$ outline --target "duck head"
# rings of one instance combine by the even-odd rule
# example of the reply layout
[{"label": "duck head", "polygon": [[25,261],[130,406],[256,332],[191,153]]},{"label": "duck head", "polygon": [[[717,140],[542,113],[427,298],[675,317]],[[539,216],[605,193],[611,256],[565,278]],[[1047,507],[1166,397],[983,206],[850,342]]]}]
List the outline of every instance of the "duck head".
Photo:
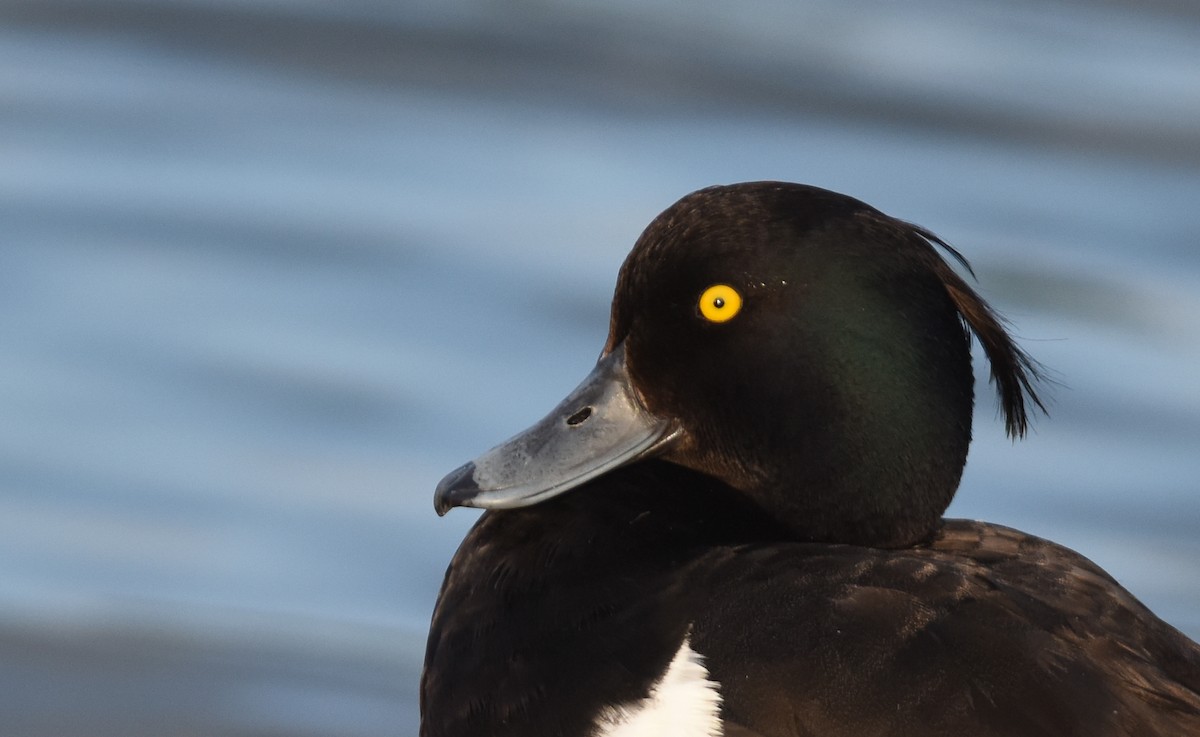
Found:
[{"label": "duck head", "polygon": [[684,197],[649,224],[621,268],[613,303],[609,336],[596,369],[541,422],[446,476],[434,500],[440,515],[455,505],[502,509],[532,505],[577,487],[613,468],[655,456],[716,478],[762,507],[801,539],[888,547],[912,544],[929,535],[958,487],[971,437],[973,390],[970,339],[972,332],[985,348],[1011,436],[1024,435],[1029,405],[1042,406],[1032,386],[1038,368],[1012,341],[998,317],[938,253],[939,247],[970,271],[960,255],[928,231],[889,217],[857,200],[818,188],[779,182],[757,182],[707,188]]}]

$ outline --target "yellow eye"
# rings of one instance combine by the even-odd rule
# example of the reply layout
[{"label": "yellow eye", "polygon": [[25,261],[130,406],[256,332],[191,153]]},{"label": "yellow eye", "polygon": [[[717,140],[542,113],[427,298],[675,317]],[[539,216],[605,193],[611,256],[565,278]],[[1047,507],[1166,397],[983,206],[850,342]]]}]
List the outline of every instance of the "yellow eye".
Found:
[{"label": "yellow eye", "polygon": [[739,292],[731,286],[723,284],[717,284],[706,289],[702,294],[699,301],[699,309],[704,318],[715,323],[723,323],[737,315],[742,305],[742,298]]}]

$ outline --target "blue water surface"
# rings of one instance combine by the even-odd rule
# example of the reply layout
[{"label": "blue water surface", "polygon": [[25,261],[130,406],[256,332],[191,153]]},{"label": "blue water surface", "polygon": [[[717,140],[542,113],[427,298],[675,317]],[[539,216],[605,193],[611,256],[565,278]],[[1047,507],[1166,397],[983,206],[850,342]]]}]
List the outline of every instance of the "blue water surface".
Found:
[{"label": "blue water surface", "polygon": [[1200,81],[1200,11],[1185,3],[787,2],[298,2],[263,0],[12,0],[0,4],[0,716],[10,736],[414,735],[424,633],[445,565],[475,515],[462,509],[437,519],[430,494],[442,474],[540,417],[588,371],[603,342],[615,272],[644,224],[678,197],[705,184],[786,178],[842,191],[939,232],[972,258],[984,293],[1011,318],[1027,349],[1056,373],[1051,412],[1024,443],[1006,440],[990,397],[977,410],[976,441],[953,515],[1001,522],[1056,539],[1097,560],[1165,618],[1200,636]]}]

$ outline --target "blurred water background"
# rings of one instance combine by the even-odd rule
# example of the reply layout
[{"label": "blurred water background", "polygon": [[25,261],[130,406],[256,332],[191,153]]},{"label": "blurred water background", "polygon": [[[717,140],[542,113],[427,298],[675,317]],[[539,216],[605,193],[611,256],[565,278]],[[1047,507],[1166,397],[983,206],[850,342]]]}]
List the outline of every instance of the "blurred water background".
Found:
[{"label": "blurred water background", "polygon": [[414,735],[424,632],[444,567],[474,514],[433,515],[430,492],[443,473],[541,416],[584,375],[602,346],[615,271],[644,224],[678,197],[704,185],[776,177],[840,190],[937,231],[973,259],[984,291],[1014,321],[1027,349],[1059,374],[1051,415],[1025,443],[1009,443],[988,398],[977,413],[976,443],[953,515],[990,519],[1051,537],[1088,554],[1193,638],[1200,633],[1200,5],[1189,2],[919,0],[708,1],[192,0],[2,0],[0,11],[0,734],[5,737]]}]

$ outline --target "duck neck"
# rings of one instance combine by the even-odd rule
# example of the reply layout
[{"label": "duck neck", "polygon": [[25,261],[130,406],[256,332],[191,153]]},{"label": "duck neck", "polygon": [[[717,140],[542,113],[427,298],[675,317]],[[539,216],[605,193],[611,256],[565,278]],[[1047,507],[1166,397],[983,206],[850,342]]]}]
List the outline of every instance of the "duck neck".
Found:
[{"label": "duck neck", "polygon": [[[956,492],[966,461],[971,436],[973,385],[969,349],[964,338],[934,347],[936,351],[912,354],[880,352],[825,366],[830,367],[778,405],[794,416],[797,406],[810,421],[798,422],[781,411],[774,421],[777,450],[760,456],[778,460],[764,466],[747,493],[806,540],[898,548],[916,543],[932,533]],[[828,355],[847,355],[832,346]]]}]

